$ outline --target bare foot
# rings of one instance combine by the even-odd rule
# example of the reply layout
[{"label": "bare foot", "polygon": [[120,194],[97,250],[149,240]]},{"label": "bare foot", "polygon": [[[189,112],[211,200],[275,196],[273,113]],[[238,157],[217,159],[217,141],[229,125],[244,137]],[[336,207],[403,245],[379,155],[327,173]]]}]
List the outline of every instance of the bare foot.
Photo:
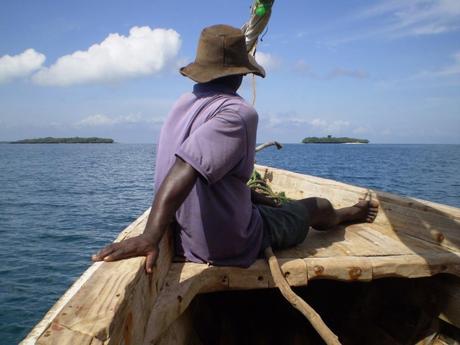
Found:
[{"label": "bare foot", "polygon": [[375,200],[360,200],[358,203],[351,207],[349,207],[338,210],[339,215],[341,219],[340,223],[362,223],[364,222],[373,223],[378,213],[379,202]]}]

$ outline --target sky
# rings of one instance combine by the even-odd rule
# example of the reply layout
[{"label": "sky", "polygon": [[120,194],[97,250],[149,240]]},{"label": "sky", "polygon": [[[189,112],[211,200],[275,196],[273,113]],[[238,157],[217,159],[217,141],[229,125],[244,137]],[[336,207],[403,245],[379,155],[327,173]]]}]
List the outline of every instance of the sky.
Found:
[{"label": "sky", "polygon": [[[266,79],[255,77],[256,93],[255,106],[259,114],[258,142],[276,140],[286,143],[297,143],[307,136],[346,136],[369,139],[373,143],[441,143],[460,144],[460,0],[376,0],[372,1],[342,0],[276,0],[268,28],[258,46],[256,58],[267,70]],[[178,73],[178,68],[194,60],[197,42],[202,28],[220,23],[241,27],[249,17],[252,0],[146,1],[91,0],[67,1],[2,0],[0,14],[0,141],[49,136],[89,136],[110,137],[121,143],[156,143],[162,123],[177,98],[192,88],[193,82]],[[249,101],[253,100],[253,78],[247,75],[239,93]]]}]

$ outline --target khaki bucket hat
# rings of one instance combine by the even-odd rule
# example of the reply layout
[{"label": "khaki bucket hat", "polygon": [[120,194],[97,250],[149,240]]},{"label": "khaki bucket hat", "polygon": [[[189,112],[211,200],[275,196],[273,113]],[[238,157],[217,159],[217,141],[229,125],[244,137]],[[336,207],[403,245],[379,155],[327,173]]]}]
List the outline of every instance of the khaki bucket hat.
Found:
[{"label": "khaki bucket hat", "polygon": [[199,83],[204,83],[219,78],[232,75],[253,73],[261,77],[265,77],[265,72],[262,66],[257,63],[252,55],[248,53],[246,49],[245,36],[241,30],[227,25],[215,25],[202,30],[197,50],[196,58],[194,62],[180,69],[180,73]]}]

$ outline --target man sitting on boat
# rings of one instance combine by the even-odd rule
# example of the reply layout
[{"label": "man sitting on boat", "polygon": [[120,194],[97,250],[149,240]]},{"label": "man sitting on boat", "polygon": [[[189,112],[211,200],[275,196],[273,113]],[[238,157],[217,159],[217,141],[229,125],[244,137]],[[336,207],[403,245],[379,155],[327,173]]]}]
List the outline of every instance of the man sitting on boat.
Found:
[{"label": "man sitting on boat", "polygon": [[310,226],[319,230],[329,230],[342,223],[373,222],[378,212],[378,203],[374,201],[360,201],[353,206],[335,210],[327,199],[311,198],[290,202],[281,206],[249,189],[246,184],[253,171],[258,117],[257,111],[236,93],[240,86],[244,75],[251,73],[264,77],[265,71],[246,50],[245,38],[241,30],[225,25],[217,25],[203,29],[194,62],[182,68],[180,72],[197,83],[192,92],[182,96],[173,107],[162,128],[157,151],[155,185],[157,190],[143,235],[109,245],[92,257],[94,261],[113,261],[138,256],[146,256],[145,270],[149,274],[158,256],[160,240],[174,219],[176,253],[188,261],[221,265],[249,267],[269,245],[277,249],[293,246],[304,241]]}]

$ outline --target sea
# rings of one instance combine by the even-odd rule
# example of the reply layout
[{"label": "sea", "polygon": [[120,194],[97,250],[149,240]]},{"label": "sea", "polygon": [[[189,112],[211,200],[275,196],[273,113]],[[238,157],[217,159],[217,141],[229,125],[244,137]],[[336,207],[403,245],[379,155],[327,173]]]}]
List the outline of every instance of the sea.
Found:
[{"label": "sea", "polygon": [[[46,144],[20,145],[0,144],[0,344],[16,344],[22,339],[75,280],[91,265],[90,255],[114,239],[119,232],[139,216],[152,204],[156,146],[147,144]],[[460,145],[399,145],[379,144],[357,145],[313,144],[285,144],[281,150],[271,147],[257,154],[257,163],[323,177],[370,188],[460,207]]]}]

